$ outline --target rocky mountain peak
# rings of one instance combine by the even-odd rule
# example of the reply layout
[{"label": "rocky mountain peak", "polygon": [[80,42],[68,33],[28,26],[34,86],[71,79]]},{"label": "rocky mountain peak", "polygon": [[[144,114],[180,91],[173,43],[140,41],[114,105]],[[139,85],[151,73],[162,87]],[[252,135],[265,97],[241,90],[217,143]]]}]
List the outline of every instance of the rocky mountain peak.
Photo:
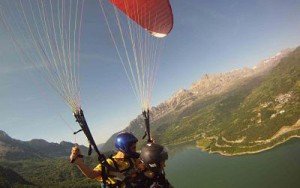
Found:
[{"label": "rocky mountain peak", "polygon": [[1,130],[0,131],[0,141],[11,141],[12,139],[7,133]]},{"label": "rocky mountain peak", "polygon": [[286,56],[295,49],[286,49],[284,50],[283,50],[275,54],[275,55],[263,60],[255,66],[252,69],[256,71],[262,71],[269,68],[276,66],[282,58]]},{"label": "rocky mountain peak", "polygon": [[10,138],[4,131],[0,130],[0,138],[5,138],[9,137]]},{"label": "rocky mountain peak", "polygon": [[239,69],[235,69],[225,73],[213,74],[206,74],[201,77],[201,79],[193,83],[189,89],[184,89],[182,88],[173,94],[171,98],[160,104],[152,109],[153,116],[153,120],[158,119],[166,114],[175,110],[180,110],[187,107],[193,103],[197,99],[209,96],[220,94],[227,90],[239,81],[268,71],[279,63],[281,59],[287,56],[294,49],[287,49],[279,52],[269,58],[262,61],[252,68],[247,67]]}]

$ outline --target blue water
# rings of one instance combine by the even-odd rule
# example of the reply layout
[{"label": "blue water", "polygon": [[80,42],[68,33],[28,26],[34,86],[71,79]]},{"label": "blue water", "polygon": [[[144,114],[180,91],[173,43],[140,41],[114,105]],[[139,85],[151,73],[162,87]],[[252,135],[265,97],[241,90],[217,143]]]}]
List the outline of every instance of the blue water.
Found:
[{"label": "blue water", "polygon": [[172,154],[166,164],[167,166],[166,173],[169,180],[175,188],[249,188],[300,188],[300,139],[294,139],[267,151],[261,153],[249,155],[227,157],[216,154],[211,154],[199,150],[193,147],[184,147]]}]

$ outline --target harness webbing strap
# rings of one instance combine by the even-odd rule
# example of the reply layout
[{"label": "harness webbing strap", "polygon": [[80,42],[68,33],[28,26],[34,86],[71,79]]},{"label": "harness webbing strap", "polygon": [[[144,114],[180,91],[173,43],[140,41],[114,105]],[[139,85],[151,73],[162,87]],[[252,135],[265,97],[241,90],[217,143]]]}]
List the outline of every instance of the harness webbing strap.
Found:
[{"label": "harness webbing strap", "polygon": [[148,138],[148,142],[152,142],[151,138],[150,129],[150,113],[149,109],[146,111],[147,110],[143,111],[143,114],[146,128],[146,130],[145,137],[147,133]]},{"label": "harness webbing strap", "polygon": [[[133,168],[134,164],[132,160],[133,159],[127,158],[125,159],[128,159],[129,163],[129,167],[125,169],[121,170],[120,169],[118,165],[116,160],[111,155],[110,158],[113,162],[114,165],[116,169],[118,169],[120,173],[123,173],[128,171]],[[122,181],[117,180],[117,183],[113,185],[114,188],[114,186],[116,187],[120,186],[121,188],[122,184],[125,184],[126,186],[126,188],[131,188],[132,186],[128,178],[126,176],[125,179]]]}]

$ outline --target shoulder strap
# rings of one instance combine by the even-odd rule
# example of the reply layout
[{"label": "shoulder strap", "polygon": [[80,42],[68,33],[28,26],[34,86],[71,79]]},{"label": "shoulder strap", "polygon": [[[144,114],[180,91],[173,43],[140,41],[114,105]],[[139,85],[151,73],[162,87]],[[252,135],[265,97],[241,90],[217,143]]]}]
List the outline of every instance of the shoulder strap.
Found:
[{"label": "shoulder strap", "polygon": [[[111,155],[109,159],[111,159],[114,165],[114,166],[121,174],[128,171],[132,168],[134,163],[133,162],[131,158],[126,158],[129,162],[129,167],[125,169],[121,170],[120,169],[116,160]],[[132,186],[129,179],[125,176],[124,175],[125,179],[123,181],[117,180],[117,183],[111,186],[116,187],[120,186],[120,187],[125,184],[126,186],[126,188],[132,188]]]},{"label": "shoulder strap", "polygon": [[[108,179],[109,181],[108,177],[110,173],[110,169],[105,167],[104,165],[101,165],[102,177],[103,181],[103,185],[104,187],[108,184],[109,187],[118,187],[118,184],[114,185],[110,184],[112,183],[107,183]],[[112,168],[117,169],[112,172],[120,172],[119,169],[119,168],[116,162],[112,156],[114,155],[112,155],[106,159],[110,159],[113,163],[114,167]]]},{"label": "shoulder strap", "polygon": [[128,171],[133,168],[133,165],[134,167],[132,160],[134,159],[130,158],[127,158],[127,159],[129,162],[129,167],[125,169],[124,168],[121,172],[120,170],[121,173]]},{"label": "shoulder strap", "polygon": [[132,160],[134,159],[128,158],[124,158],[127,159],[129,163],[129,167],[125,169],[121,170],[120,169],[115,159],[115,157],[114,159],[111,155],[111,157],[108,157],[113,161],[114,167],[119,171],[117,172],[123,173],[131,169],[132,167],[133,169],[134,164]]},{"label": "shoulder strap", "polygon": [[121,172],[117,163],[115,159],[114,159],[112,155],[108,158],[111,159],[113,163],[115,168],[116,168],[118,172]]}]

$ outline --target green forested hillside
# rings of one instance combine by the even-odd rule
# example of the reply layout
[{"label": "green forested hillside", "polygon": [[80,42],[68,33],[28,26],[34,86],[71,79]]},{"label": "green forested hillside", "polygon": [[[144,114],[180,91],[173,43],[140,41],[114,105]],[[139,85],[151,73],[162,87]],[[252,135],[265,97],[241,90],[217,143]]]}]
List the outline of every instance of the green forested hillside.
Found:
[{"label": "green forested hillside", "polygon": [[[79,169],[77,169],[74,165],[70,163],[68,158],[70,154],[73,143],[65,142],[61,142],[60,144],[54,143],[50,143],[44,140],[38,139],[34,139],[30,141],[22,141],[12,138],[3,131],[0,130],[0,188],[13,187],[79,187],[77,188],[86,187],[96,187],[100,184],[95,180],[91,180],[83,176]],[[97,158],[95,152],[92,157],[86,156],[85,159],[86,163],[92,168],[97,165]],[[86,155],[88,149],[84,146],[79,146],[83,154]]]},{"label": "green forested hillside", "polygon": [[[94,180],[91,180],[83,176],[79,170],[73,165],[69,163],[68,159],[48,159],[44,160],[35,160],[13,161],[4,160],[6,161],[0,161],[0,165],[6,168],[0,169],[0,187],[51,187],[55,188],[62,187],[75,187],[79,188],[84,187],[90,187],[90,188],[99,186],[98,182]],[[97,159],[93,158],[85,157],[85,159],[92,168],[95,164],[96,166]],[[13,169],[9,171],[5,170],[3,176],[3,170],[8,168]],[[17,173],[22,175],[23,177],[16,175]],[[15,174],[10,172],[13,170]]]},{"label": "green forested hillside", "polygon": [[5,167],[0,166],[0,187],[28,187],[33,186],[33,184],[27,181],[20,175],[14,171],[8,168],[3,168]]},{"label": "green forested hillside", "polygon": [[[191,106],[183,111],[178,113],[173,120],[160,126],[155,133],[161,143],[168,145],[177,144],[190,141],[197,141],[198,146],[204,149],[214,152],[219,152],[225,154],[240,154],[246,152],[254,152],[268,148],[280,143],[293,136],[300,136],[300,125],[295,123],[300,119],[300,48],[298,48],[286,58],[285,58],[270,72],[266,75],[261,75],[251,79],[243,80],[230,91],[221,95],[208,98],[197,101]],[[159,120],[156,124],[160,124]]]}]

